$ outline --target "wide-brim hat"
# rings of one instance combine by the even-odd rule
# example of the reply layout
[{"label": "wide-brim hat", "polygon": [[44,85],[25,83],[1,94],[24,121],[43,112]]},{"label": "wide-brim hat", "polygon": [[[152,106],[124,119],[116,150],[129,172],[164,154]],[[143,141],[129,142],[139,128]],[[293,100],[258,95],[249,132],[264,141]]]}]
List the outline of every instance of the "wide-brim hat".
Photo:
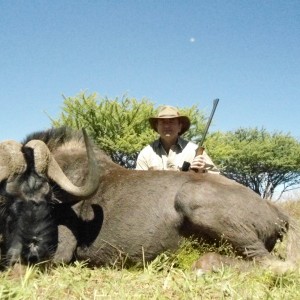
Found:
[{"label": "wide-brim hat", "polygon": [[179,135],[181,135],[187,131],[190,127],[190,120],[187,116],[181,115],[180,114],[177,108],[170,106],[161,106],[158,111],[158,115],[154,117],[150,117],[149,120],[151,128],[157,132],[157,120],[160,119],[173,118],[179,118],[182,125],[181,132],[180,130]]}]

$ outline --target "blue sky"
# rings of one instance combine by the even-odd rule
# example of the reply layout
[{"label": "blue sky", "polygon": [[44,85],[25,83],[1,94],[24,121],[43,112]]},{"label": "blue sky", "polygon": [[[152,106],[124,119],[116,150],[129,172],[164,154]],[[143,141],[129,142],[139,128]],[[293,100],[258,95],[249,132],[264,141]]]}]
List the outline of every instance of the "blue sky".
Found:
[{"label": "blue sky", "polygon": [[269,132],[280,131],[300,139],[300,0],[264,1],[253,0],[195,1],[186,0],[160,1],[141,0],[131,1],[67,1],[63,0],[41,1],[4,1],[0,0],[0,79],[1,119],[0,140],[11,139],[21,140],[31,132],[52,126],[47,114],[54,118],[58,117],[63,103],[63,96],[74,96],[80,92],[95,93],[110,98],[121,97],[125,94],[138,99],[145,97],[159,105],[168,104],[182,107],[196,104],[209,115],[214,98],[220,99],[211,130],[225,131],[251,127],[266,128]]}]

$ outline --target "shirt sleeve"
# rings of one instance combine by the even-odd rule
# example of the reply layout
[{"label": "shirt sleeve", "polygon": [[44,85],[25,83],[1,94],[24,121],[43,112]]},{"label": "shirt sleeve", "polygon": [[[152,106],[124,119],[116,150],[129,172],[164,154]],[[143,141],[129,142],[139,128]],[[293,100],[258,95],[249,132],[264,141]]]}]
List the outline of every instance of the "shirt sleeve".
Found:
[{"label": "shirt sleeve", "polygon": [[143,149],[142,149],[138,156],[136,163],[136,168],[134,169],[139,170],[148,170],[149,168],[146,156],[145,154],[147,153],[147,147]]},{"label": "shirt sleeve", "polygon": [[207,171],[211,173],[220,174],[220,171],[219,170],[213,162],[211,158],[209,156],[205,150],[204,149],[203,156],[205,157],[206,163],[206,167],[205,167]]}]

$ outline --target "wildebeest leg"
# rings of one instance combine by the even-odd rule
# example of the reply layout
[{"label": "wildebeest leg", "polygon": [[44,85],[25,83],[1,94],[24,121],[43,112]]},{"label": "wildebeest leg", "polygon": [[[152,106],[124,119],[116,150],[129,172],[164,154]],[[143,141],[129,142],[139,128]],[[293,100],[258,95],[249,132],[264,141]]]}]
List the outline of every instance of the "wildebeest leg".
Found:
[{"label": "wildebeest leg", "polygon": [[56,221],[58,225],[58,243],[56,251],[54,255],[53,261],[56,263],[67,263],[71,262],[74,257],[74,253],[78,243],[77,238],[77,227],[76,225],[78,221],[78,217],[73,210],[69,205],[62,205],[57,207],[56,208]]},{"label": "wildebeest leg", "polygon": [[58,228],[58,245],[53,259],[54,263],[69,263],[73,258],[74,252],[76,248],[77,244],[77,240],[74,234],[69,228],[64,225],[59,225]]},{"label": "wildebeest leg", "polygon": [[226,241],[230,243],[238,254],[254,260],[262,265],[278,274],[280,274],[294,269],[295,265],[289,261],[282,261],[269,253],[274,246],[280,230],[280,217],[269,207],[261,199],[257,199],[256,204],[244,202],[240,200],[250,198],[253,193],[248,195],[248,189],[240,189],[237,194],[231,190],[228,197],[225,185],[223,193],[220,194],[220,189],[214,189],[214,186],[206,186],[204,182],[189,182],[184,184],[176,196],[175,203],[175,208],[184,220],[179,230],[184,237],[193,236],[211,243]]},{"label": "wildebeest leg", "polygon": [[176,211],[183,216],[184,221],[181,227],[181,233],[185,236],[193,236],[197,238],[202,239],[210,243],[225,241],[229,242],[239,254],[245,257],[261,257],[269,255],[269,252],[262,241],[258,237],[255,227],[251,221],[247,220],[247,211],[243,212],[243,208],[234,208],[230,207],[230,203],[227,203],[228,199],[223,199],[220,190],[215,191],[210,187],[202,187],[200,183],[189,182],[184,184],[176,196],[175,205]]},{"label": "wildebeest leg", "polygon": [[203,255],[196,261],[193,264],[191,269],[197,273],[197,275],[201,275],[208,272],[217,272],[221,270],[225,267],[228,266],[242,272],[245,271],[249,271],[252,266],[253,268],[254,264],[255,263],[248,261],[243,261],[243,260],[231,257],[227,257],[215,252],[211,252]]}]

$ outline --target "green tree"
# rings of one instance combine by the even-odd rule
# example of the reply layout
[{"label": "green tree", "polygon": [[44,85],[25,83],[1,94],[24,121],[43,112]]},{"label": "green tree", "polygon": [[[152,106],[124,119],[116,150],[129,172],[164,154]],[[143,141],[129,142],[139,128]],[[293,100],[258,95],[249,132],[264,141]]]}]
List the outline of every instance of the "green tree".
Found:
[{"label": "green tree", "polygon": [[[271,199],[276,188],[281,187],[283,192],[292,189],[300,183],[300,145],[298,141],[289,135],[276,132],[271,134],[264,129],[239,129],[234,132],[217,132],[208,135],[205,146],[210,155],[221,170],[222,174],[252,189],[264,198]],[[84,127],[99,146],[117,163],[127,168],[134,168],[137,156],[140,150],[157,138],[157,134],[150,128],[148,118],[156,114],[156,108],[153,102],[147,99],[138,100],[124,96],[120,99],[116,98],[112,100],[98,96],[96,93],[88,95],[81,93],[73,97],[64,97],[62,111],[57,120],[51,120],[54,126],[66,125],[78,129]],[[191,127],[184,137],[197,143],[199,142],[207,119],[196,105],[189,108],[180,108],[181,113],[190,117]]]},{"label": "green tree", "polygon": [[269,133],[264,129],[241,129],[232,132],[225,133],[219,132],[212,133],[206,143],[215,162],[219,167],[224,175],[239,182],[244,185],[249,187],[265,199],[271,199],[274,194],[275,189],[281,187],[281,194],[296,187],[300,182],[300,143],[288,134],[284,134],[280,132]]},{"label": "green tree", "polygon": [[[88,95],[81,93],[73,97],[64,97],[62,112],[57,120],[52,119],[53,126],[60,126],[65,125],[70,127],[79,129],[84,127],[97,144],[107,153],[109,154],[114,161],[127,168],[134,168],[137,156],[140,150],[157,138],[157,134],[151,129],[147,120],[151,116],[156,115],[156,109],[153,102],[147,99],[138,100],[124,96],[120,99],[117,98],[112,100],[101,97],[95,93]],[[189,116],[191,120],[191,129],[184,136],[196,142],[200,139],[199,132],[202,132],[205,124],[205,116],[195,105],[190,108],[184,108],[180,109],[181,113]]]}]

